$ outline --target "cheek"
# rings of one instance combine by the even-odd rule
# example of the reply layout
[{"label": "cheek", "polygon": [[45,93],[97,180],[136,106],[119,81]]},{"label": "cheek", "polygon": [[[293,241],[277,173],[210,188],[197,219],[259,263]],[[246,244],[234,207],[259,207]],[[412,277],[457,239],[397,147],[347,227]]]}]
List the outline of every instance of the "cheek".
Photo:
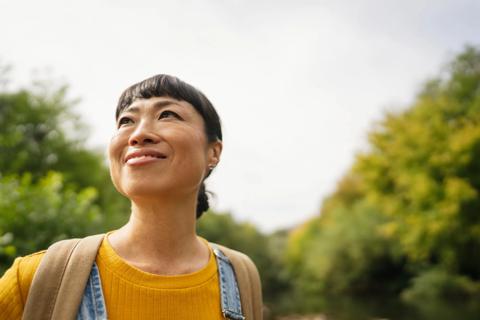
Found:
[{"label": "cheek", "polygon": [[120,163],[121,155],[121,137],[117,135],[111,139],[108,148],[108,156],[109,168],[111,179],[115,187],[119,192],[123,194],[123,192],[120,183],[121,167]]},{"label": "cheek", "polygon": [[113,136],[108,146],[108,159],[110,163],[110,166],[115,165],[118,160],[120,156],[121,150],[120,137],[118,136]]},{"label": "cheek", "polygon": [[206,136],[202,133],[192,132],[180,139],[177,148],[178,153],[179,164],[183,169],[191,174],[197,173],[197,175],[201,175],[203,177],[204,172],[205,172],[207,156],[206,141]]}]

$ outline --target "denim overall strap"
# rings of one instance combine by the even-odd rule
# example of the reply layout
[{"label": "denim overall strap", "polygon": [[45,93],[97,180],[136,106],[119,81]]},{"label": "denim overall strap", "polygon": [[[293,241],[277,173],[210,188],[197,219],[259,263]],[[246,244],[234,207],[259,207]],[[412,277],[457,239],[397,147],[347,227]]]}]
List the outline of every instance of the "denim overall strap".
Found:
[{"label": "denim overall strap", "polygon": [[106,320],[107,318],[106,309],[104,299],[99,272],[97,265],[94,263],[91,270],[80,306],[79,311],[77,315],[77,320]]},{"label": "denim overall strap", "polygon": [[221,303],[222,313],[226,319],[237,320],[244,320],[245,318],[242,312],[240,297],[239,291],[235,274],[233,267],[230,261],[219,248],[212,244],[213,251],[216,257],[219,276]]}]

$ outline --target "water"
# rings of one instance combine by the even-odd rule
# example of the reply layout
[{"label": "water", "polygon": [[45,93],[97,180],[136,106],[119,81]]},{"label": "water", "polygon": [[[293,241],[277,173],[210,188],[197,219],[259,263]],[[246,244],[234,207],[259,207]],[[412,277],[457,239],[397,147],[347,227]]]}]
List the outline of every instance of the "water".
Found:
[{"label": "water", "polygon": [[[319,299],[316,301],[304,301],[304,305],[297,309],[296,315],[301,314],[310,315],[310,317],[304,317],[304,319],[346,320],[480,320],[480,301],[441,301],[407,304],[395,299],[388,299],[380,297],[350,298],[343,297],[341,298]],[[297,316],[290,319],[302,319]]]}]

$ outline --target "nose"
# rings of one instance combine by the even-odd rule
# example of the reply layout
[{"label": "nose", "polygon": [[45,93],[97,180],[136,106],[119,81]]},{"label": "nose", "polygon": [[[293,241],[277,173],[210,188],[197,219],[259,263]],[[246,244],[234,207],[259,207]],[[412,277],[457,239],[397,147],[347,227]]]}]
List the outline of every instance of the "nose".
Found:
[{"label": "nose", "polygon": [[148,123],[145,122],[147,121],[142,121],[135,129],[130,136],[128,141],[130,146],[140,146],[150,144],[155,144],[159,142],[159,138],[155,133]]}]

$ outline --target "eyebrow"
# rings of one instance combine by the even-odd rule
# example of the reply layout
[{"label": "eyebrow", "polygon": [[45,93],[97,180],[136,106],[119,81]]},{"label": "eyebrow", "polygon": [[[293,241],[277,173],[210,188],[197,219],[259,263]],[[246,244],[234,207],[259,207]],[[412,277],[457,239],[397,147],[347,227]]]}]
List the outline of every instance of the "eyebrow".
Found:
[{"label": "eyebrow", "polygon": [[[173,105],[181,106],[181,105],[171,100],[166,100],[164,101],[159,101],[155,103],[154,103],[152,107],[155,109],[160,109],[169,105],[175,104]],[[139,113],[139,107],[135,106],[129,106],[120,113],[123,113],[128,112],[135,113]]]}]

